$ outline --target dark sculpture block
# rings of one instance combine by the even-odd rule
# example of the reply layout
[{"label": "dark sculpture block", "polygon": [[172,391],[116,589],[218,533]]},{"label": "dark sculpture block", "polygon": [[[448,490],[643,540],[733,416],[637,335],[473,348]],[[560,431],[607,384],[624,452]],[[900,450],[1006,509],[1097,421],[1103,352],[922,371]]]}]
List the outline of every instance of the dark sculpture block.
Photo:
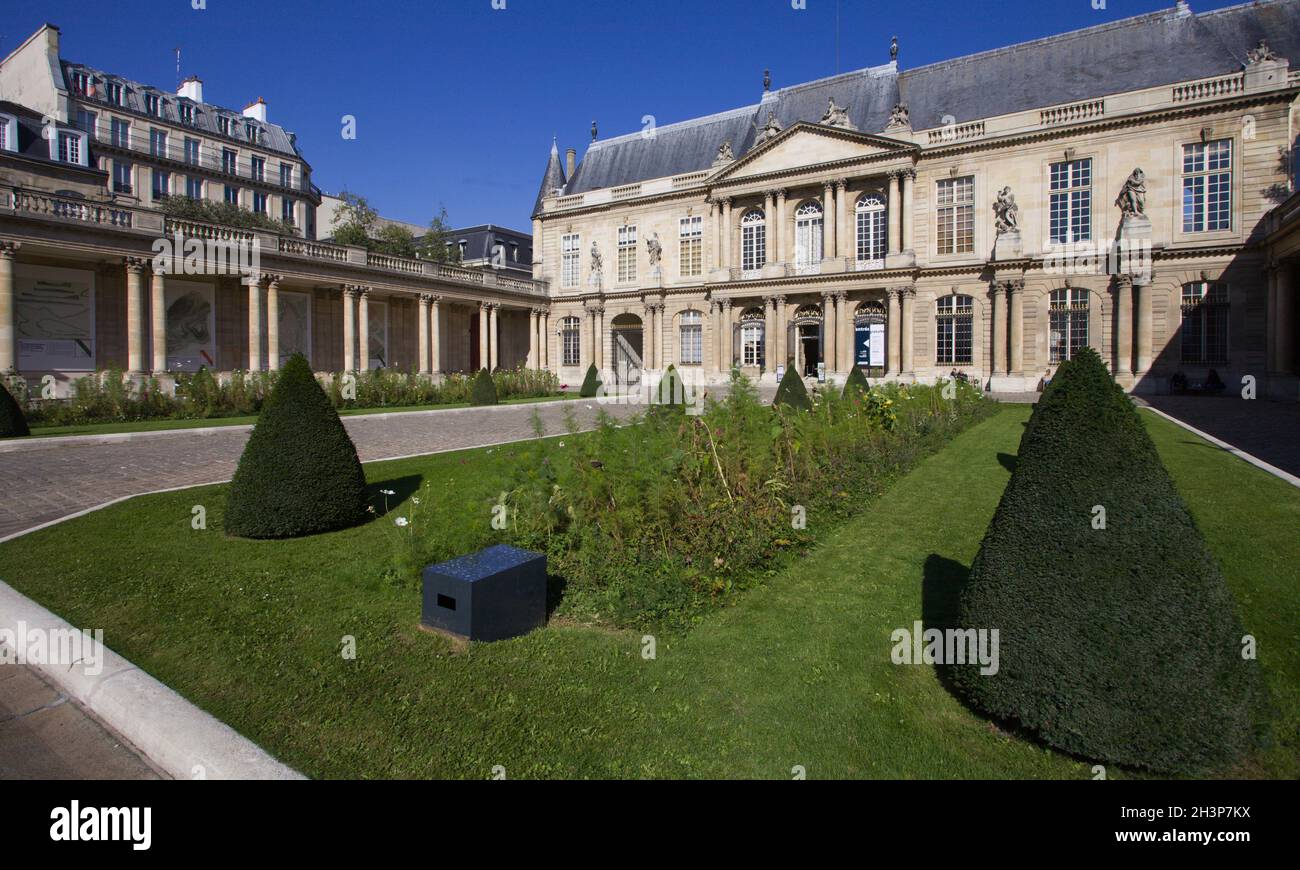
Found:
[{"label": "dark sculpture block", "polygon": [[423,599],[422,624],[429,628],[473,641],[495,641],[520,636],[544,624],[546,619],[547,560],[545,555],[505,545],[496,545],[481,551],[427,567],[423,573]]}]

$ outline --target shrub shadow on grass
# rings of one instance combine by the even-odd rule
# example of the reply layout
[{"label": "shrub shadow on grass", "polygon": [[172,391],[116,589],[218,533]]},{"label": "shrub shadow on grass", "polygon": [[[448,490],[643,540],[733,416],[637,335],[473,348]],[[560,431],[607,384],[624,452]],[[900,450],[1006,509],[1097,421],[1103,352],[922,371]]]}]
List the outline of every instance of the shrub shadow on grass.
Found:
[{"label": "shrub shadow on grass", "polygon": [[546,596],[546,617],[548,622],[562,600],[568,583],[566,578],[548,572]]},{"label": "shrub shadow on grass", "polygon": [[[423,480],[422,476],[417,474],[366,484],[366,499],[375,509],[375,517],[382,517],[394,512],[419,490]],[[383,495],[382,490],[392,491],[394,495]]]},{"label": "shrub shadow on grass", "polygon": [[1016,455],[999,452],[997,455],[998,462],[1009,472],[1014,473],[1017,466],[1018,458]]}]

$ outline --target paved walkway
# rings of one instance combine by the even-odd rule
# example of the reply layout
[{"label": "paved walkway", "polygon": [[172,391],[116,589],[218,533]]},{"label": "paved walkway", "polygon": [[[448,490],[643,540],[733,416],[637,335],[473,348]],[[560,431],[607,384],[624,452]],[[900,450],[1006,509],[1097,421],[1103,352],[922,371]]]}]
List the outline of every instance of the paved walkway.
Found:
[{"label": "paved walkway", "polygon": [[[0,480],[4,480],[6,497],[0,500],[0,539],[126,497],[161,490],[221,482],[231,479],[252,427],[240,426],[112,436],[85,436],[63,439],[33,439],[5,443],[0,452]],[[566,409],[572,412],[580,428],[592,428],[601,408],[616,418],[625,418],[642,408],[581,400],[373,415],[342,418],[363,462],[496,444],[535,437],[531,417],[536,410],[548,434],[564,434]]]},{"label": "paved walkway", "polygon": [[70,779],[158,779],[163,778],[134,749],[124,743],[79,705],[52,686],[35,670],[25,665],[0,664],[0,781]]},{"label": "paved walkway", "polygon": [[1157,409],[1295,476],[1300,476],[1300,403],[1259,400],[1244,400],[1237,396],[1143,396],[1138,401]]}]

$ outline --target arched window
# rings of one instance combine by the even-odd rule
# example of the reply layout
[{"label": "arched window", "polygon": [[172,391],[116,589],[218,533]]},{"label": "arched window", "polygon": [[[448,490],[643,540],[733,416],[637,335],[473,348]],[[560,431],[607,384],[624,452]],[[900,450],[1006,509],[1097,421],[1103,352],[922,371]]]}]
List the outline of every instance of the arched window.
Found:
[{"label": "arched window", "polygon": [[580,323],[579,318],[571,316],[563,318],[560,322],[560,333],[562,352],[562,365],[569,366],[580,366]]},{"label": "arched window", "polygon": [[823,249],[823,215],[821,205],[815,201],[807,201],[797,209],[795,215],[795,259],[796,273],[805,273],[819,270]]},{"label": "arched window", "polygon": [[756,366],[761,367],[765,365],[764,349],[765,315],[761,308],[750,308],[743,313],[737,326],[739,340],[737,350],[737,363],[744,366]]},{"label": "arched window", "polygon": [[1088,291],[1083,288],[1062,288],[1051,291],[1049,299],[1049,318],[1050,322],[1049,341],[1049,360],[1051,364],[1057,364],[1070,359],[1077,352],[1088,345],[1088,324],[1089,312]]},{"label": "arched window", "polygon": [[700,365],[703,361],[702,318],[701,312],[694,310],[687,310],[682,312],[679,319],[680,341],[679,362],[684,365]]},{"label": "arched window", "polygon": [[869,193],[859,198],[856,205],[857,248],[857,269],[872,268],[883,268],[885,255],[887,248],[887,235],[886,204],[884,198],[877,194]]},{"label": "arched window", "polygon": [[956,294],[937,299],[936,326],[937,347],[936,360],[939,364],[958,365],[968,365],[972,363],[973,331],[973,301],[971,296]]},{"label": "arched window", "polygon": [[1182,290],[1182,323],[1181,358],[1183,363],[1194,364],[1226,363],[1228,356],[1228,287],[1223,282],[1201,282],[1185,283]]},{"label": "arched window", "polygon": [[761,209],[751,209],[744,214],[741,221],[741,271],[753,271],[761,269],[766,260],[765,215]]}]

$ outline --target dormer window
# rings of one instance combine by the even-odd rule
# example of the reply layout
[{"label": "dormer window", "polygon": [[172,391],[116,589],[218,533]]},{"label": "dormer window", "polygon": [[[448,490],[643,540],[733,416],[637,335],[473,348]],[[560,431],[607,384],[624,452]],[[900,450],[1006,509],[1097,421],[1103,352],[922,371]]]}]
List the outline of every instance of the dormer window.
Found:
[{"label": "dormer window", "polygon": [[118,107],[122,105],[122,84],[114,82],[109,82],[106,86],[106,96],[107,102]]},{"label": "dormer window", "polygon": [[229,117],[223,116],[217,116],[217,124],[218,130],[221,134],[229,136],[230,134],[230,121]]},{"label": "dormer window", "polygon": [[194,124],[194,107],[186,103],[180,103],[178,106],[178,112],[181,122],[188,125]]},{"label": "dormer window", "polygon": [[158,117],[160,113],[160,100],[158,95],[154,94],[145,94],[145,105],[146,113],[151,116]]},{"label": "dormer window", "polygon": [[253,125],[245,123],[245,134],[248,142],[253,143],[257,143],[258,133],[258,129]]},{"label": "dormer window", "polygon": [[89,95],[91,90],[90,85],[90,78],[88,74],[84,72],[74,72],[72,76],[74,91],[81,95]]},{"label": "dormer window", "polygon": [[87,165],[86,134],[80,131],[59,130],[57,134],[57,150],[55,155],[56,159],[62,162],[84,166]]}]

